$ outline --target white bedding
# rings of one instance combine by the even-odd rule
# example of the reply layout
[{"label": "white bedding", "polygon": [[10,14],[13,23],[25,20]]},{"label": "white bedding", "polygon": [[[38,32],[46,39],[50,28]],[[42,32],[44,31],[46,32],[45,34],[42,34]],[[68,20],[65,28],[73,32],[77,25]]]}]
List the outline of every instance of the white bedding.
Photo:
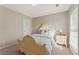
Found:
[{"label": "white bedding", "polygon": [[55,40],[54,40],[53,36],[52,36],[49,34],[34,34],[32,35],[34,39],[35,37],[35,41],[39,44],[43,44],[41,45],[46,44],[46,47],[48,51],[48,54],[51,54],[52,49],[56,46]]}]

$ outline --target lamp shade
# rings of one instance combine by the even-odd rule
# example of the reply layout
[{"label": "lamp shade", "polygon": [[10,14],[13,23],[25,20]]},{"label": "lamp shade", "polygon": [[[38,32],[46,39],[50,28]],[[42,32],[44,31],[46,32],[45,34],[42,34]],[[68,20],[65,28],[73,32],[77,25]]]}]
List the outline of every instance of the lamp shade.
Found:
[{"label": "lamp shade", "polygon": [[40,30],[44,31],[45,30],[49,30],[49,29],[48,25],[44,24],[42,24],[42,27],[41,25]]},{"label": "lamp shade", "polygon": [[63,32],[61,28],[60,30],[58,31],[62,33]]}]

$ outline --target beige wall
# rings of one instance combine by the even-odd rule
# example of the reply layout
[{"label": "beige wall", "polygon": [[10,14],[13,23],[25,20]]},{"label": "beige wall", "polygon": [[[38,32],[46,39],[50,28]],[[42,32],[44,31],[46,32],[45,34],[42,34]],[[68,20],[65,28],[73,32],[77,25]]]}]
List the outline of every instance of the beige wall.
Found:
[{"label": "beige wall", "polygon": [[34,31],[38,28],[40,24],[48,24],[48,26],[53,30],[54,28],[57,32],[59,29],[62,29],[64,33],[67,33],[68,23],[67,25],[68,21],[68,12],[63,12],[55,14],[39,17],[37,18],[35,18],[31,21],[33,21],[32,25],[33,23],[33,31]]},{"label": "beige wall", "polygon": [[[0,6],[0,48],[3,48],[8,46],[9,45],[15,44],[17,39],[23,35],[23,15],[21,15],[21,14],[14,11],[8,9]],[[26,20],[30,20],[32,19],[25,16]],[[26,29],[30,31],[28,28]],[[27,22],[26,21],[26,23],[27,23]],[[28,25],[27,24],[27,26],[28,26]],[[31,24],[31,26],[32,26],[32,25]]]}]

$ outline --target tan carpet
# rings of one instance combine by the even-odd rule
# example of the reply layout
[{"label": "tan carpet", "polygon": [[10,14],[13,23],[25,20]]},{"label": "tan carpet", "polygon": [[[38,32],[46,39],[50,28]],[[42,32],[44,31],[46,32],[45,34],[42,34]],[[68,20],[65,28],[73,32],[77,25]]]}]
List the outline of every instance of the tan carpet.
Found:
[{"label": "tan carpet", "polygon": [[53,48],[52,53],[52,55],[73,55],[70,49],[66,47],[58,45],[57,46],[56,48]]},{"label": "tan carpet", "polygon": [[[59,46],[59,45],[55,48],[53,48],[52,53],[52,55],[72,55],[72,53],[69,48],[63,47],[65,46]],[[16,55],[16,45],[12,46],[11,46],[0,50],[0,55]]]}]

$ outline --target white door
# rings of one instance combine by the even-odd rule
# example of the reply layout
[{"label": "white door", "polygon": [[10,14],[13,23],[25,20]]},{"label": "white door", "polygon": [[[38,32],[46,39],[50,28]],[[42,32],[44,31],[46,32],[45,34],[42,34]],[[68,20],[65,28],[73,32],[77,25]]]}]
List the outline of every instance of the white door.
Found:
[{"label": "white door", "polygon": [[31,34],[32,30],[32,20],[28,18],[23,17],[23,36],[30,34]]}]

